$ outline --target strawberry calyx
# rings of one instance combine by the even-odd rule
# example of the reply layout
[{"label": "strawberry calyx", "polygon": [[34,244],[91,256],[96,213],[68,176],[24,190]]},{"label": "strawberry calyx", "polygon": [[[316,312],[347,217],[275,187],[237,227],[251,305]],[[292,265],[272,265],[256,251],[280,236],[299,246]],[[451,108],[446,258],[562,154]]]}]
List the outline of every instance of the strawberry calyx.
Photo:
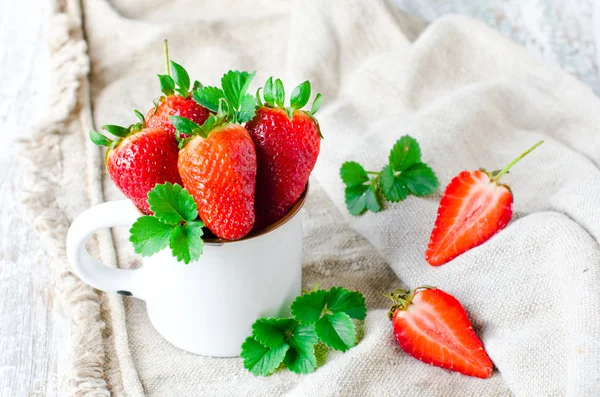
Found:
[{"label": "strawberry calyx", "polygon": [[[197,136],[207,138],[212,130],[228,124],[241,124],[250,120],[254,117],[256,109],[256,101],[254,97],[246,93],[256,72],[236,71],[229,70],[221,79],[221,87],[204,86],[198,82],[193,93],[193,99],[200,105],[213,112],[201,126],[186,118],[179,116],[168,116],[176,129],[176,136],[180,148],[185,147],[190,140]],[[182,134],[190,136],[184,138]]]},{"label": "strawberry calyx", "polygon": [[410,290],[397,289],[392,291],[388,294],[381,293],[381,295],[386,297],[391,300],[393,304],[388,312],[388,318],[392,320],[395,312],[398,310],[407,310],[412,303],[414,296],[418,291],[426,289],[434,289],[437,287],[426,285],[415,288],[416,289]]},{"label": "strawberry calyx", "polygon": [[146,127],[144,116],[139,110],[134,110],[135,115],[139,118],[140,122],[131,125],[127,127],[124,127],[116,125],[105,125],[100,127],[116,138],[112,139],[108,138],[105,134],[92,130],[89,133],[89,137],[95,145],[108,147],[105,157],[105,162],[108,157],[110,150],[115,148],[126,138],[137,133]]},{"label": "strawberry calyx", "polygon": [[[164,99],[169,96],[177,94],[185,98],[188,98],[190,94],[190,78],[188,72],[179,64],[169,59],[168,46],[168,42],[165,38],[164,43],[165,69],[166,73],[157,75],[160,81],[161,91],[164,95],[157,98],[153,101],[155,106],[155,111]],[[191,87],[193,91],[202,86],[199,81],[195,81]]]},{"label": "strawberry calyx", "polygon": [[218,127],[223,126],[231,122],[228,117],[228,112],[224,110],[227,107],[226,100],[221,99],[217,114],[211,114],[202,125],[200,125],[184,117],[172,115],[169,118],[176,130],[175,136],[177,140],[180,149],[184,148],[191,140],[198,136],[207,139],[211,131],[212,131]]},{"label": "strawberry calyx", "polygon": [[116,125],[105,125],[101,127],[104,130],[115,137],[115,139],[110,139],[105,135],[94,130],[90,131],[89,135],[92,142],[99,146],[105,146],[111,149],[116,147],[126,138],[140,131],[146,127],[144,116],[140,111],[134,110],[135,115],[140,119],[140,122],[131,125],[127,127],[124,127]]},{"label": "strawberry calyx", "polygon": [[507,165],[507,166],[500,170],[496,170],[491,172],[489,172],[482,168],[479,169],[490,177],[490,183],[494,183],[498,186],[503,186],[509,189],[511,188],[507,185],[499,183],[500,178],[504,175],[508,173],[511,168],[523,158],[539,146],[544,143],[544,140],[541,140],[521,154]]},{"label": "strawberry calyx", "polygon": [[[321,106],[323,99],[321,94],[317,93],[312,103],[310,111],[301,110],[309,101],[311,94],[311,85],[308,80],[301,83],[292,91],[290,98],[290,106],[285,106],[285,88],[280,78],[274,79],[271,75],[264,86],[256,91],[256,100],[259,107],[279,108],[285,110],[287,117],[291,122],[295,110],[302,111],[310,117],[316,125],[318,129],[320,138],[324,139],[318,122],[314,116]],[[261,100],[261,88],[263,92]]]}]

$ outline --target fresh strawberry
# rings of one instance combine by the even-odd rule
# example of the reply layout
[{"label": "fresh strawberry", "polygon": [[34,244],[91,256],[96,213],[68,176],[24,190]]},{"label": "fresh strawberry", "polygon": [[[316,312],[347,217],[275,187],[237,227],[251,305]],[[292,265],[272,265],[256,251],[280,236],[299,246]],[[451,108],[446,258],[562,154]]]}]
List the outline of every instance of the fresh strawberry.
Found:
[{"label": "fresh strawberry", "polygon": [[[174,115],[183,117],[193,121],[201,126],[210,115],[210,111],[193,100],[190,94],[190,78],[187,72],[181,65],[169,60],[167,42],[165,39],[165,52],[166,74],[162,75],[158,75],[161,85],[161,91],[165,94],[155,101],[155,106],[146,113],[146,125],[150,128],[160,128],[175,134],[175,128],[168,117]],[[202,85],[196,81],[192,90],[199,88]]]},{"label": "fresh strawberry", "polygon": [[194,94],[195,99],[207,104],[207,108],[216,111],[217,115],[211,115],[202,126],[182,117],[171,115],[171,120],[177,129],[178,134],[187,134],[188,138],[181,140],[180,144],[183,148],[179,155],[178,167],[184,186],[194,198],[202,221],[218,237],[229,240],[241,239],[252,230],[255,220],[254,202],[257,170],[256,155],[254,144],[246,129],[237,123],[245,122],[253,117],[256,104],[253,97],[245,93],[254,75],[246,72],[229,72],[222,78],[223,89],[214,87],[204,87]]},{"label": "fresh strawberry", "polygon": [[157,184],[168,182],[181,184],[181,179],[179,175],[177,165],[179,149],[175,137],[170,133],[162,129],[148,128],[144,125],[144,119],[142,113],[135,112],[142,121],[127,128],[113,125],[108,125],[101,127],[116,137],[114,141],[95,131],[90,131],[90,138],[95,144],[108,147],[105,161],[108,173],[121,192],[135,203],[137,207],[147,214],[151,214],[150,208],[147,201],[148,193]]},{"label": "fresh strawberry", "polygon": [[464,309],[458,300],[440,289],[429,287],[420,287],[412,291],[396,290],[387,295],[393,302],[389,315],[393,325],[396,338],[401,348],[408,354],[428,364],[459,372],[466,375],[482,378],[488,378],[492,373],[493,365],[480,340],[475,333]]},{"label": "fresh strawberry", "polygon": [[[300,110],[308,102],[311,92],[310,82],[306,81],[295,88],[291,96],[290,107],[283,108],[285,97],[282,81],[278,79],[273,84],[273,78],[269,78],[264,88],[265,105],[259,107],[254,118],[245,125],[256,146],[258,168],[255,205],[256,213],[256,230],[263,229],[283,217],[296,203],[303,192],[319,155],[321,134],[318,123],[313,116],[321,104],[321,95],[317,94],[311,112]],[[260,94],[257,92],[257,98],[260,104]]]},{"label": "fresh strawberry", "polygon": [[489,173],[484,170],[468,171],[463,171],[450,182],[446,189],[439,206],[437,217],[425,256],[426,260],[433,266],[438,266],[446,263],[470,249],[482,244],[506,226],[511,221],[513,197],[512,192],[508,186],[499,183],[499,179],[515,164],[544,141],[540,141],[517,158],[502,170]]},{"label": "fresh strawberry", "polygon": [[147,112],[146,119],[147,126],[151,128],[159,128],[167,131],[174,135],[175,133],[175,128],[168,117],[174,115],[184,117],[193,121],[200,125],[204,123],[210,114],[207,109],[199,105],[190,97],[185,97],[175,94],[161,97],[158,102],[156,107],[154,107]]},{"label": "fresh strawberry", "polygon": [[193,138],[180,152],[178,166],[184,187],[192,194],[197,205],[200,217],[211,231],[219,237],[229,240],[235,240],[243,237],[251,231],[255,221],[254,206],[254,199],[256,179],[256,155],[253,143],[248,133],[242,126],[235,124],[229,124],[212,130],[206,138],[200,136]]}]

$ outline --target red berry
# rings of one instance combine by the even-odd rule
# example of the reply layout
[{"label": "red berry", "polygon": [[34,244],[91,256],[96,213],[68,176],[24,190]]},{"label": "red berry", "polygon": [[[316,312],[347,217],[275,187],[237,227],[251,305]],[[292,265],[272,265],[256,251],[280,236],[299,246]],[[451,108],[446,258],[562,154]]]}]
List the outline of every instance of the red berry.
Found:
[{"label": "red berry", "polygon": [[255,147],[245,128],[233,123],[211,130],[207,138],[195,136],[179,154],[178,167],[184,186],[195,199],[201,219],[214,234],[223,239],[232,240],[240,239],[250,232],[255,222],[254,201],[257,168]]},{"label": "red berry", "polygon": [[511,219],[513,198],[512,193],[509,187],[499,183],[499,179],[515,164],[544,141],[540,141],[518,157],[502,170],[490,174],[482,170],[470,171],[464,171],[454,178],[447,187],[440,203],[436,220],[425,256],[427,261],[433,266],[438,266],[446,263],[470,249],[483,243],[508,225]]},{"label": "red berry", "polygon": [[396,290],[388,295],[394,302],[394,306],[389,310],[396,338],[401,348],[408,354],[428,364],[452,370],[467,375],[482,378],[488,378],[492,373],[493,365],[480,340],[475,333],[464,309],[457,299],[443,291],[436,288],[423,288],[412,291]]},{"label": "red berry", "polygon": [[157,108],[153,108],[148,111],[145,120],[147,127],[152,128],[158,128],[163,129],[175,135],[175,128],[168,117],[174,115],[184,117],[191,120],[200,125],[204,123],[210,114],[209,110],[203,107],[190,98],[185,98],[178,95],[168,95],[159,104]]},{"label": "red berry", "polygon": [[256,198],[255,202],[256,214],[256,223],[255,228],[259,230],[277,221],[289,211],[303,193],[320,151],[320,137],[319,128],[316,122],[307,112],[295,109],[291,122],[284,109],[263,107],[258,109],[254,118],[245,125],[256,147],[257,167]]},{"label": "red berry", "polygon": [[145,128],[125,138],[114,148],[109,150],[106,159],[107,170],[111,178],[124,195],[131,199],[144,213],[151,214],[147,199],[148,192],[157,184],[168,182],[182,184],[177,165],[179,148],[173,134],[161,129],[153,128]]},{"label": "red berry", "polygon": [[481,244],[486,241],[508,224],[512,216],[512,208],[513,198],[511,192],[506,186],[491,182],[490,176],[486,172],[478,171],[463,171],[449,183],[441,200],[435,225],[432,232],[426,255],[427,261],[434,266],[442,265],[468,250]]}]

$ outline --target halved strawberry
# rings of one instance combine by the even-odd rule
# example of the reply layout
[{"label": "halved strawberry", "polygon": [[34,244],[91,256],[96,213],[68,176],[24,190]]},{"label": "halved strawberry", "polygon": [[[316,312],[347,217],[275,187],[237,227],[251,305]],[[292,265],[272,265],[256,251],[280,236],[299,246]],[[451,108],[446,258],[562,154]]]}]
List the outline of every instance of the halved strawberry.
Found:
[{"label": "halved strawberry", "polygon": [[484,170],[464,171],[455,177],[448,185],[440,203],[436,220],[425,256],[426,260],[433,266],[438,266],[446,263],[470,249],[484,243],[508,224],[512,216],[513,195],[509,187],[499,183],[499,179],[515,164],[544,141],[540,141],[517,158],[502,170],[489,173]]},{"label": "halved strawberry", "polygon": [[488,378],[492,373],[493,365],[480,340],[475,333],[464,309],[458,300],[451,295],[437,288],[424,286],[411,291],[403,290],[395,290],[386,296],[394,302],[388,314],[393,325],[396,338],[402,349],[408,354],[428,364],[455,371],[470,376],[482,378]]}]

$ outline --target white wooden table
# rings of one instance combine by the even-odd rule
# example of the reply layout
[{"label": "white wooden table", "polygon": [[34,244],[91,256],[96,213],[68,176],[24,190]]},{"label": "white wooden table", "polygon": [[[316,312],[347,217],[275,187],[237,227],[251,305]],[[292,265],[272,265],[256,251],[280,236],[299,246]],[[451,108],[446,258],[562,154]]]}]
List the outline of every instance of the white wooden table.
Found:
[{"label": "white wooden table", "polygon": [[65,320],[58,317],[52,310],[54,292],[52,276],[42,245],[23,217],[19,203],[20,173],[14,140],[28,135],[28,130],[44,112],[48,82],[47,23],[50,6],[45,0],[0,1],[0,247],[0,396],[8,397],[57,395],[58,382],[57,373],[60,349],[67,341],[68,328]]}]

